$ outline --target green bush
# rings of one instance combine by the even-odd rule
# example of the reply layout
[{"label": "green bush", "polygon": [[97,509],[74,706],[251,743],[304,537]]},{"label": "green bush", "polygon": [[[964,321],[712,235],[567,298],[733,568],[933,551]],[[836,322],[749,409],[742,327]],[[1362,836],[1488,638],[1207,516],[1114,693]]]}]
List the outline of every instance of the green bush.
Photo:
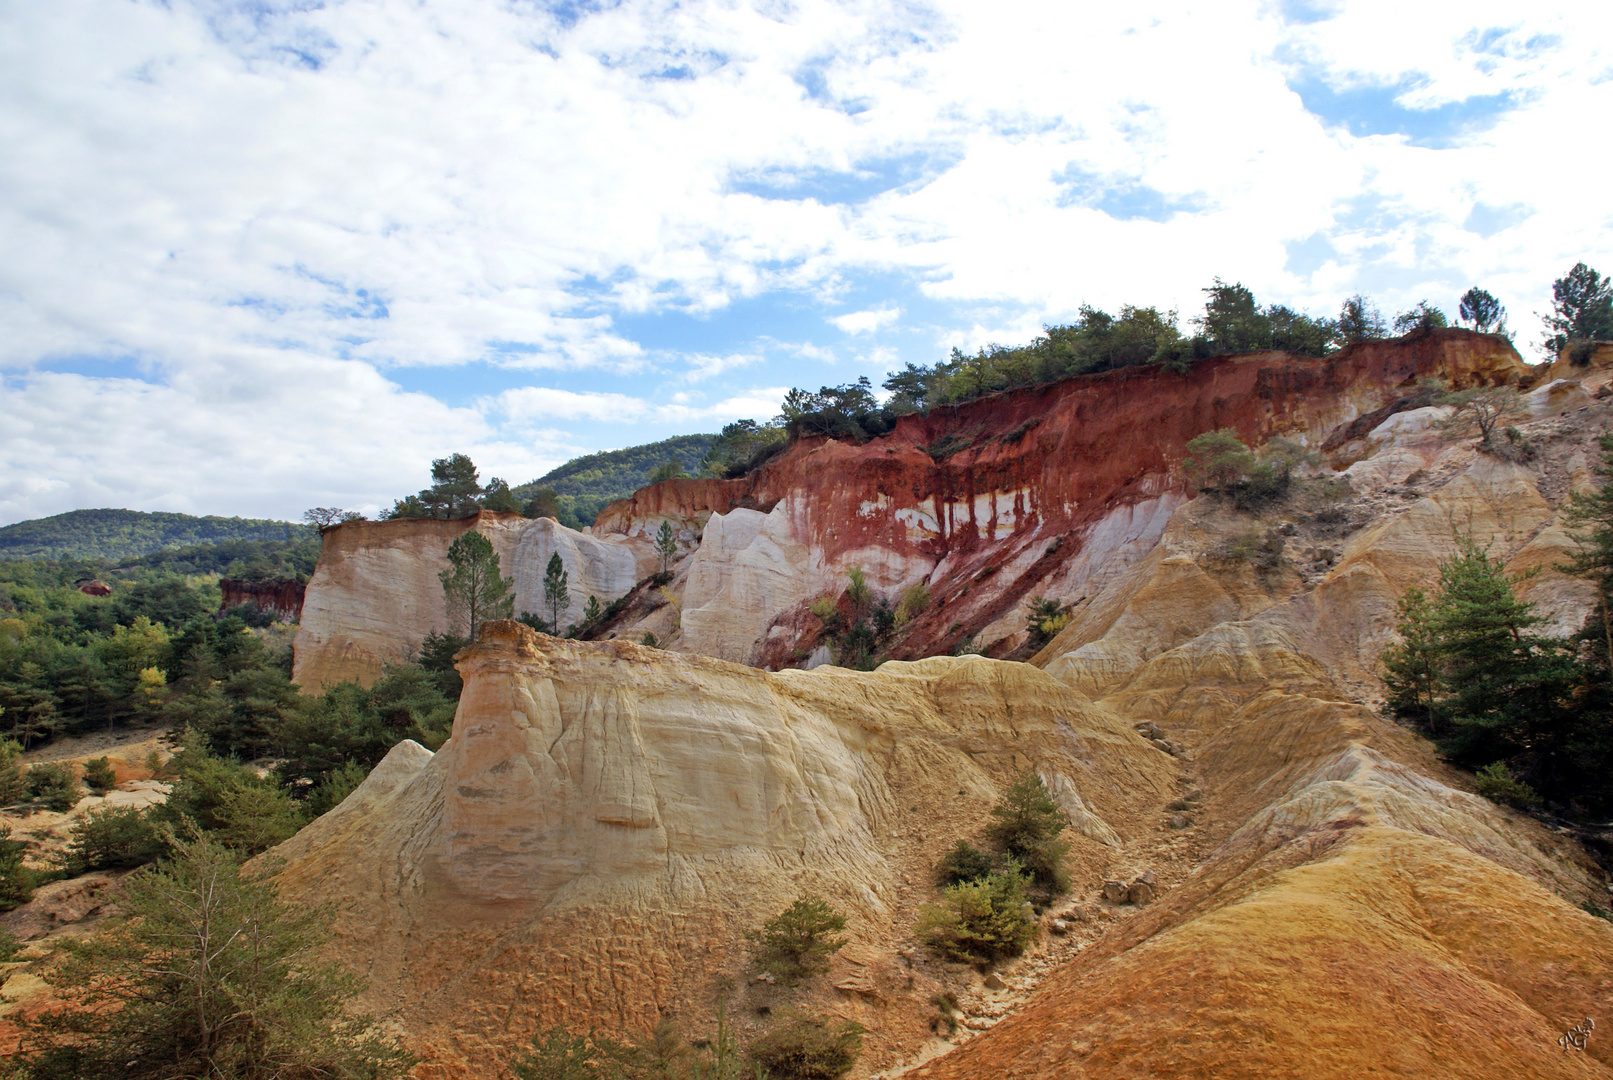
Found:
[{"label": "green bush", "polygon": [[91,759],[84,763],[83,783],[96,795],[103,795],[116,786],[116,777],[107,758],[103,757]]},{"label": "green bush", "polygon": [[335,808],[364,781],[368,774],[368,769],[357,761],[348,761],[340,768],[327,774],[321,782],[313,787],[307,799],[306,808],[309,816],[318,817]]},{"label": "green bush", "polygon": [[300,806],[289,794],[248,767],[210,754],[200,736],[189,734],[183,751],[169,764],[178,772],[172,794],[157,812],[159,821],[177,826],[188,820],[242,857],[250,857],[291,837],[305,822]]},{"label": "green bush", "polygon": [[23,947],[23,943],[10,931],[0,930],[0,963],[7,963],[14,960]]},{"label": "green bush", "polygon": [[9,825],[0,825],[0,911],[9,911],[29,901],[36,883],[35,873],[23,864],[23,857],[27,849],[27,843],[10,839],[11,829]]},{"label": "green bush", "polygon": [[0,806],[11,806],[23,799],[27,792],[27,781],[18,760],[22,750],[21,745],[11,739],[0,738]]},{"label": "green bush", "polygon": [[791,1009],[783,1012],[775,1026],[750,1044],[747,1055],[774,1080],[838,1080],[854,1067],[862,1045],[863,1027],[855,1022],[826,1018]]},{"label": "green bush", "polygon": [[960,883],[946,888],[941,899],[921,906],[915,928],[916,935],[929,947],[947,958],[965,962],[984,963],[1020,954],[1037,934],[1037,923],[1024,919],[1023,906],[1027,901],[1028,877],[1013,863],[1004,870],[980,880]]},{"label": "green bush", "polygon": [[962,882],[975,881],[988,877],[995,868],[991,856],[963,840],[959,840],[937,865],[935,875],[937,886],[944,887]]},{"label": "green bush", "polygon": [[1059,837],[1068,825],[1068,816],[1051,799],[1040,776],[1026,768],[1017,776],[990,813],[994,820],[987,831],[1002,847],[1005,852],[1028,872],[1040,890],[1049,896],[1067,892],[1071,882],[1065,859],[1070,845]]},{"label": "green bush", "polygon": [[831,956],[847,943],[846,939],[834,936],[844,931],[847,921],[823,899],[811,896],[802,896],[783,912],[765,922],[760,930],[747,931],[746,936],[750,942],[753,961],[758,970],[772,974],[790,983],[827,970]]},{"label": "green bush", "polygon": [[530,1052],[512,1062],[511,1068],[518,1080],[617,1080],[624,1076],[624,1066],[634,1062],[633,1047],[593,1034],[573,1035],[561,1028],[545,1028],[533,1035]]},{"label": "green bush", "polygon": [[75,875],[96,870],[129,869],[155,861],[163,852],[164,846],[146,812],[135,808],[103,807],[80,817],[73,825],[64,861],[69,872]]},{"label": "green bush", "polygon": [[1524,809],[1535,807],[1540,803],[1540,796],[1531,786],[1515,778],[1507,764],[1499,761],[1478,770],[1476,774],[1476,785],[1480,794],[1491,801],[1508,804]]},{"label": "green bush", "polygon": [[30,798],[44,804],[46,808],[56,812],[65,813],[75,805],[79,797],[79,786],[69,765],[57,762],[32,765],[26,773],[27,792]]}]

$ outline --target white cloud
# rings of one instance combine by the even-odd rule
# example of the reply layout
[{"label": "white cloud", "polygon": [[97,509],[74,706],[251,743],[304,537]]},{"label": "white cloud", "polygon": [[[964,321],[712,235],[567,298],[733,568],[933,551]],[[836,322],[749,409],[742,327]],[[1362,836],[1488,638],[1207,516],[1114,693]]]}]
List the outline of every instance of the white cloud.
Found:
[{"label": "white cloud", "polygon": [[845,333],[854,335],[878,331],[894,323],[901,317],[902,311],[899,307],[882,305],[878,307],[834,317],[827,320]]},{"label": "white cloud", "polygon": [[[1262,0],[1184,9],[1181,5],[635,2],[560,16],[535,6],[452,0],[354,0],[250,7],[182,0],[60,0],[0,6],[0,369],[3,520],[99,502],[259,513],[323,501],[376,503],[417,486],[431,455],[476,446],[487,472],[524,476],[589,443],[578,431],[770,415],[778,398],[746,384],[819,381],[801,362],[837,363],[833,350],[775,322],[788,304],[741,316],[742,302],[775,294],[821,306],[801,317],[855,334],[923,327],[946,345],[1021,340],[1082,304],[1154,303],[1192,313],[1210,276],[1243,279],[1263,297],[1323,311],[1362,288],[1389,310],[1481,283],[1502,297],[1522,328],[1567,266],[1613,247],[1613,191],[1584,179],[1585,124],[1613,107],[1613,17],[1605,6],[1353,2],[1309,24]],[[1365,133],[1310,113],[1292,86],[1323,87],[1353,110],[1454,111],[1443,140]],[[585,391],[479,383],[481,362],[579,386]],[[1499,111],[1464,134],[1457,122],[1474,96],[1496,98]],[[1486,236],[1468,226],[1479,205],[1520,209]],[[839,362],[850,376],[897,359],[881,348]],[[686,337],[643,328],[672,311],[695,317]],[[416,381],[411,373],[457,366],[465,375]],[[672,401],[673,385],[710,392]]]}]

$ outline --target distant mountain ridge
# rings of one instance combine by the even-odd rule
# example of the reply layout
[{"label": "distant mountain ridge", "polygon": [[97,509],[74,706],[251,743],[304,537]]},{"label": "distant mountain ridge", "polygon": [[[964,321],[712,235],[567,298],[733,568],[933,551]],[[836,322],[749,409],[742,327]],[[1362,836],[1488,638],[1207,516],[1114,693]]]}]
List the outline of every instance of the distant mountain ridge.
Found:
[{"label": "distant mountain ridge", "polygon": [[559,497],[562,523],[574,528],[591,524],[599,510],[612,501],[629,496],[647,484],[652,471],[668,459],[677,459],[686,472],[693,475],[717,436],[713,433],[676,436],[654,443],[577,457],[541,477],[514,488],[513,493],[524,502],[544,488],[552,488]]},{"label": "distant mountain ridge", "polygon": [[238,541],[292,541],[306,539],[316,535],[308,526],[284,521],[103,508],[79,510],[0,527],[0,559],[56,559],[69,558],[119,560],[187,546]]}]

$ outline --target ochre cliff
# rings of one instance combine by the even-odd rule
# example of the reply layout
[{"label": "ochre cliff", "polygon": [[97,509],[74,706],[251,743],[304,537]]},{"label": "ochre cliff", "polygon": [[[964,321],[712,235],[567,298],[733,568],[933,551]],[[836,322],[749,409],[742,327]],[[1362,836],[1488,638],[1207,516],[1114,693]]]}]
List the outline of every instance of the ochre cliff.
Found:
[{"label": "ochre cliff", "polygon": [[300,618],[306,587],[304,582],[287,580],[238,580],[225,578],[218,582],[222,594],[221,611],[251,603],[261,609],[274,612],[283,622],[297,622]]},{"label": "ochre cliff", "polygon": [[[613,601],[655,568],[652,538],[665,520],[677,528],[682,550],[673,581],[614,633],[638,639],[647,630],[665,647],[774,668],[800,666],[817,642],[820,623],[806,612],[813,599],[842,591],[849,568],[861,567],[877,592],[894,602],[905,588],[924,583],[933,596],[929,608],[905,626],[890,655],[907,658],[947,653],[969,638],[992,655],[1008,655],[1024,641],[1025,601],[1036,594],[1071,603],[1092,595],[1155,546],[1172,512],[1188,498],[1180,468],[1186,442],[1204,431],[1230,427],[1254,445],[1280,433],[1318,447],[1343,426],[1403,398],[1425,377],[1461,386],[1524,382],[1532,374],[1502,338],[1450,330],[1352,346],[1324,360],[1268,352],[1201,362],[1183,375],[1148,366],[1082,377],[901,418],[892,434],[860,444],[819,438],[803,440],[743,480],[668,480],[604,508],[587,536],[549,524],[525,547],[513,538],[529,526],[507,521],[483,523],[524,597],[517,610],[540,609],[542,564],[554,549],[567,561],[576,618],[587,594]],[[458,523],[351,523],[329,532],[297,647],[297,675],[306,688],[344,677],[374,678],[382,661],[401,656],[442,619],[435,577]]]},{"label": "ochre cliff", "polygon": [[[933,559],[938,592],[965,567],[1005,566],[952,595],[953,613],[1010,579],[1008,551],[1058,551],[1047,581],[1080,582],[1071,624],[1027,664],[970,656],[887,662],[874,672],[766,670],[619,642],[566,642],[498,622],[458,658],[466,684],[451,738],[436,755],[404,743],[345,802],[277,850],[288,898],[343,901],[336,951],[371,979],[369,1005],[394,1011],[428,1078],[496,1075],[540,1025],[643,1035],[662,1016],[693,1036],[708,1033],[721,1002],[742,1042],[768,1029],[770,1009],[796,1002],[865,1024],[868,1044],[853,1076],[1165,1078],[1422,1075],[1483,1078],[1613,1076],[1613,1044],[1593,1036],[1584,1053],[1564,1054],[1557,1036],[1613,1007],[1613,927],[1579,907],[1609,904],[1608,877],[1567,834],[1484,799],[1422,739],[1381,715],[1375,665],[1406,587],[1431,584],[1460,531],[1531,576],[1521,588],[1559,635],[1578,629],[1591,609],[1590,590],[1555,568],[1574,547],[1563,518],[1568,493],[1594,482],[1595,437],[1613,428],[1613,407],[1591,380],[1533,380],[1515,420],[1531,451],[1515,462],[1479,452],[1442,409],[1411,402],[1342,433],[1319,470],[1258,515],[1181,490],[1172,470],[1188,431],[1235,425],[1252,441],[1284,429],[1320,444],[1353,418],[1407,397],[1402,386],[1472,336],[1424,338],[1425,355],[1328,399],[1261,397],[1259,371],[1326,373],[1280,357],[1230,362],[1178,406],[1207,413],[1189,424],[1163,403],[1150,414],[1169,446],[1128,481],[1117,466],[1107,486],[1059,474],[1102,465],[1100,438],[1131,438],[1102,415],[1043,397],[1063,448],[1034,466],[1061,495],[1038,494],[999,536],[983,504],[925,489],[959,457],[880,472],[928,431],[865,444],[802,444],[750,480],[652,488],[613,510],[614,543],[641,544],[644,527],[672,519],[698,547],[673,579],[686,635],[700,589],[725,595],[724,560],[781,597],[843,558],[888,575]],[[912,933],[937,858],[957,840],[977,836],[1008,776],[1027,765],[1043,776],[1074,824],[1067,933],[1045,932],[1026,958],[1001,966],[999,987],[928,955]],[[748,980],[743,933],[805,891],[821,894],[849,916],[848,944],[827,978],[790,992]],[[1446,371],[1455,381],[1526,378],[1510,351]],[[1128,880],[1152,872],[1159,899],[1144,907],[1103,901],[1105,879]],[[936,527],[881,547],[921,490]],[[935,1034],[933,998],[958,996],[965,1023],[950,1039]],[[1021,467],[999,435],[974,449],[981,472]],[[1010,433],[1024,418],[1009,394],[959,415],[1005,410]],[[829,466],[846,468],[845,492],[806,482]],[[847,522],[818,517],[816,501],[853,500]]]},{"label": "ochre cliff", "polygon": [[[451,738],[437,754],[403,743],[349,799],[275,851],[286,861],[282,884],[292,898],[341,901],[340,950],[372,979],[371,1005],[394,1009],[432,1064],[421,1075],[489,1076],[538,1023],[646,1031],[663,1011],[705,1017],[720,975],[744,979],[741,934],[806,892],[820,893],[849,915],[866,977],[900,986],[906,975],[892,954],[928,893],[929,867],[959,835],[974,828],[1014,770],[1029,764],[1041,771],[1076,820],[1074,863],[1088,877],[1117,872],[1115,834],[1136,832],[1174,787],[1175,762],[1115,717],[1031,666],[972,657],[889,663],[870,675],[835,670],[777,673],[627,644],[564,642],[508,622],[491,624],[459,663],[466,684]],[[872,1034],[875,1058],[895,1059],[913,1047],[913,1015],[899,1029]],[[888,1001],[871,1000],[859,1008],[872,1028]]]},{"label": "ochre cliff", "polygon": [[430,632],[466,632],[448,624],[439,574],[448,568],[447,549],[462,533],[474,528],[487,536],[501,560],[501,574],[514,579],[515,613],[534,612],[548,620],[542,581],[549,558],[558,553],[568,574],[569,603],[561,615],[562,625],[580,621],[590,594],[605,602],[626,592],[653,568],[652,545],[617,537],[607,541],[566,529],[550,518],[528,519],[509,513],[488,511],[458,520],[408,519],[375,522],[351,521],[326,530],[320,559],[306,590],[299,629],[294,642],[294,679],[307,693],[349,679],[368,685],[380,676],[383,665],[405,660]]}]

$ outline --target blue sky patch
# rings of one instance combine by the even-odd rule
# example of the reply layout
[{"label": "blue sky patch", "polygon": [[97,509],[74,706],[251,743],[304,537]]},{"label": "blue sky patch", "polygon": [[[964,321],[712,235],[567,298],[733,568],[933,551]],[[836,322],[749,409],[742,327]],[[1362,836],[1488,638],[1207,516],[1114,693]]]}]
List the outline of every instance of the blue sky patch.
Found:
[{"label": "blue sky patch", "polygon": [[1341,127],[1357,137],[1380,135],[1402,135],[1413,145],[1435,148],[1449,147],[1464,137],[1491,128],[1503,114],[1518,107],[1521,102],[1510,92],[1476,96],[1428,109],[1415,109],[1400,105],[1399,98],[1422,83],[1421,77],[1407,77],[1391,85],[1335,89],[1318,75],[1310,74],[1287,83],[1298,94],[1306,110],[1330,126]]}]

